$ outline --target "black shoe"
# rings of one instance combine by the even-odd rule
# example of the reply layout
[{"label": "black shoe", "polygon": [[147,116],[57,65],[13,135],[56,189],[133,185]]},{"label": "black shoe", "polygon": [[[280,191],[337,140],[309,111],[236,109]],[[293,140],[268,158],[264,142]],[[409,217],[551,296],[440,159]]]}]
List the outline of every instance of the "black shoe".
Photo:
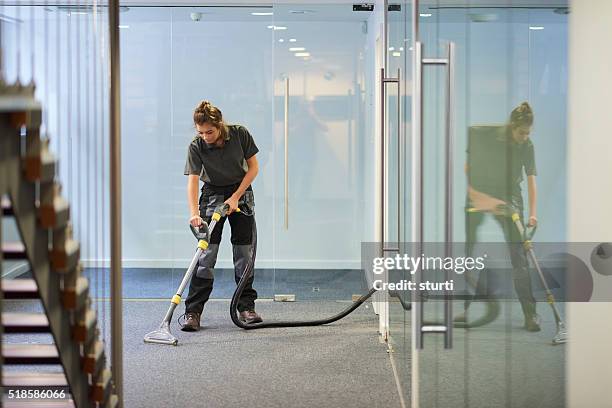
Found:
[{"label": "black shoe", "polygon": [[521,302],[522,307],[524,315],[524,329],[530,332],[538,332],[541,330],[540,323],[540,318],[536,311],[536,303],[532,302]]},{"label": "black shoe", "polygon": [[185,314],[185,322],[183,326],[181,328],[182,331],[190,332],[194,332],[199,330],[200,328],[200,314],[198,313],[192,312],[188,312],[186,313]]},{"label": "black shoe", "polygon": [[530,316],[525,318],[525,323],[524,327],[526,331],[533,332],[537,332],[541,331],[541,329],[540,325],[541,321],[540,316],[536,313],[534,313],[534,314]]},{"label": "black shoe", "polygon": [[239,319],[244,323],[249,324],[260,323],[263,321],[261,317],[253,310],[248,310],[250,311],[244,311],[240,312],[240,314]]}]

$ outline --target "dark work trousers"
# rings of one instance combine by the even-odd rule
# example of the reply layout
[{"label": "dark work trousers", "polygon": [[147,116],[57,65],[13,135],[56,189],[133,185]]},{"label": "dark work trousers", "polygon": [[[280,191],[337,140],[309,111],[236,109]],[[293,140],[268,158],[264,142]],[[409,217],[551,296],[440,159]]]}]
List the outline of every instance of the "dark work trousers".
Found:
[{"label": "dark work trousers", "polygon": [[[236,283],[238,283],[253,251],[253,237],[255,225],[254,216],[248,216],[235,212],[220,219],[211,235],[208,249],[203,252],[199,259],[196,271],[191,279],[188,296],[185,301],[185,307],[186,313],[193,312],[201,314],[205,304],[208,300],[212,291],[214,278],[213,269],[216,262],[224,224],[228,218],[231,229],[231,241],[233,249],[233,259]],[[209,224],[215,208],[229,198],[237,189],[238,185],[219,187],[204,184],[199,201],[200,216]],[[238,303],[238,312],[254,310],[254,303],[258,293],[252,288],[254,274],[247,283]],[[254,204],[253,190],[249,186],[243,198],[246,204],[253,210]]]},{"label": "dark work trousers", "polygon": [[[535,305],[535,300],[533,296],[527,255],[522,244],[522,239],[515,225],[509,216],[494,215],[495,219],[502,229],[510,254],[513,271],[513,282],[516,293],[524,311],[526,305]],[[477,232],[479,227],[484,219],[485,214],[480,212],[470,212],[466,211],[466,256],[471,256],[475,245],[477,242]],[[497,284],[494,280],[493,275],[483,270],[479,275],[475,292],[476,297],[490,299],[494,294]],[[523,223],[523,204],[522,197],[511,197],[513,199],[506,201],[511,203],[513,207],[517,209]],[[465,305],[466,309],[469,305],[471,300],[466,300]]]}]

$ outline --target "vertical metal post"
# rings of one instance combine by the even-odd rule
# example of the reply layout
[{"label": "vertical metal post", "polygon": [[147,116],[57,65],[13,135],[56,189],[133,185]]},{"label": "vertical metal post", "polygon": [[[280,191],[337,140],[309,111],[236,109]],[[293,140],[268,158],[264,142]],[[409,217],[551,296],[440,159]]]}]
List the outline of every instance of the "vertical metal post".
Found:
[{"label": "vertical metal post", "polygon": [[[419,42],[419,0],[412,0],[411,15],[412,28],[411,32],[413,77],[412,90],[411,121],[412,121],[411,134],[412,166],[411,177],[412,191],[411,222],[412,226],[411,235],[412,247],[419,238],[419,230],[421,222],[420,215],[420,185],[418,185],[421,169],[419,160],[421,156],[420,124],[421,118],[420,114],[421,92],[421,46]],[[411,367],[411,408],[420,408],[420,371],[419,367],[420,361],[417,345],[422,345],[420,326],[422,322],[422,305],[420,301],[418,292],[412,290],[411,309],[412,331],[411,354],[412,358]]]},{"label": "vertical metal post", "polygon": [[[447,67],[447,76],[445,122],[446,161],[445,192],[446,197],[445,204],[445,257],[452,257],[453,231],[453,190],[454,174],[453,170],[454,140],[454,125],[453,121],[454,101],[454,60],[455,46],[452,42],[448,44]],[[444,314],[446,330],[444,334],[444,342],[446,350],[452,348],[452,334],[453,329],[452,312],[452,295],[451,291],[445,291],[445,306]],[[445,277],[446,281],[451,280],[451,271],[445,270]]]},{"label": "vertical metal post", "polygon": [[[380,68],[380,107],[381,105],[380,118],[381,121],[380,126],[380,181],[381,185],[380,192],[380,203],[381,207],[380,218],[380,241],[379,256],[384,258],[385,252],[385,226],[386,188],[385,184],[386,180],[385,174],[386,166],[385,157],[386,159],[386,146],[385,142],[386,136],[386,98],[385,67]],[[389,319],[388,310],[388,298],[386,290],[377,295],[379,303],[379,333],[385,341],[387,340]],[[388,271],[385,271],[383,277],[386,283],[388,280]],[[386,11],[386,1],[385,3],[385,13]]]},{"label": "vertical metal post", "polygon": [[382,32],[383,36],[383,64],[382,62],[383,67],[387,67],[389,63],[388,58],[388,28],[389,24],[388,15],[388,9],[389,7],[388,0],[383,0],[383,28]]},{"label": "vertical metal post", "polygon": [[411,11],[412,15],[412,29],[411,31],[413,48],[419,40],[419,0],[412,0],[412,7]]},{"label": "vertical metal post", "polygon": [[385,196],[386,192],[385,185],[385,147],[386,118],[385,117],[386,108],[385,75],[385,69],[384,67],[380,69],[380,92],[381,120],[380,129],[381,133],[380,150],[380,174],[381,190],[380,194],[381,200],[380,231],[380,257],[384,257],[385,241],[385,209],[386,201]]},{"label": "vertical metal post", "polygon": [[398,235],[397,246],[398,252],[400,252],[402,239],[401,232],[401,213],[402,215],[401,206],[402,202],[401,197],[402,187],[401,189],[402,173],[401,171],[402,167],[402,152],[403,148],[402,139],[402,122],[401,111],[402,107],[401,100],[402,97],[401,73],[399,66],[397,72],[397,237]]},{"label": "vertical metal post", "polygon": [[[412,125],[413,153],[413,175],[412,179],[413,191],[412,223],[413,227],[412,235],[414,244],[416,244],[415,253],[420,254],[422,249],[423,239],[423,151],[422,110],[422,44],[416,40],[413,47],[414,55],[413,84]],[[414,345],[416,349],[421,349],[423,345],[423,335],[422,331],[423,319],[423,307],[420,292],[417,290],[413,292],[413,323]],[[422,269],[419,267],[414,276],[417,288],[421,280]]]},{"label": "vertical metal post", "polygon": [[109,55],[110,82],[109,99],[110,175],[110,235],[111,285],[111,369],[116,393],[119,399],[119,406],[123,407],[123,395],[122,391],[123,381],[122,340],[122,275],[121,262],[122,258],[121,247],[121,148],[120,95],[120,59],[119,16],[119,0],[109,0],[109,17],[108,21],[110,34]]}]

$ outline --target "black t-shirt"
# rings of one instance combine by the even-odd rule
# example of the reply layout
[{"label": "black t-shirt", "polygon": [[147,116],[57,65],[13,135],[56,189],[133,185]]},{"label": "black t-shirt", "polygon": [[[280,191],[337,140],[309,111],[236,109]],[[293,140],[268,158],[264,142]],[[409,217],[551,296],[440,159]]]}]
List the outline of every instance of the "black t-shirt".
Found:
[{"label": "black t-shirt", "polygon": [[216,186],[227,186],[241,183],[248,169],[246,161],[259,151],[252,137],[246,128],[240,125],[228,125],[228,137],[222,147],[207,144],[200,136],[196,136],[189,145],[186,163],[184,171],[184,175],[199,175],[203,182]]},{"label": "black t-shirt", "polygon": [[520,144],[514,141],[509,126],[473,126],[469,128],[467,156],[468,172],[468,179],[470,186],[477,190],[498,198],[505,200],[521,195],[520,183],[523,179],[523,170],[527,176],[536,175],[536,171],[534,145],[530,139]]}]

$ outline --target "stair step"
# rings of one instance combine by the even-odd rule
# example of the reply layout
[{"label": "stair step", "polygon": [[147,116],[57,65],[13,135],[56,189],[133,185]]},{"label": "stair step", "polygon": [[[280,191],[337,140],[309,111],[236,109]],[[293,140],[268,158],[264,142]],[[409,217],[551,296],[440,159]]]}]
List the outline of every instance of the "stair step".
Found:
[{"label": "stair step", "polygon": [[30,98],[25,97],[14,96],[10,98],[13,100],[14,106],[2,111],[8,113],[10,118],[9,122],[14,129],[19,129],[23,126],[31,129],[40,127],[42,120],[42,112],[40,104]]},{"label": "stair step", "polygon": [[100,403],[104,403],[109,397],[111,392],[112,386],[111,379],[112,377],[110,369],[104,369],[96,380],[92,387],[91,394],[91,399],[96,402]]},{"label": "stair step", "polygon": [[39,156],[28,157],[24,158],[25,178],[30,182],[34,182],[38,181],[45,182],[52,182],[55,176],[55,172],[58,161],[51,153],[42,151]]},{"label": "stair step", "polygon": [[22,242],[2,242],[2,250],[4,259],[11,260],[27,260],[27,254],[24,246]]},{"label": "stair step", "polygon": [[39,295],[37,285],[34,279],[2,279],[1,284],[4,299],[35,299],[39,298]]},{"label": "stair step", "polygon": [[48,229],[56,229],[64,227],[68,224],[70,217],[69,202],[62,197],[56,197],[51,204],[47,205],[41,204],[39,211],[39,215],[41,226]]},{"label": "stair step", "polygon": [[5,216],[10,216],[14,215],[12,207],[12,205],[9,199],[3,197],[1,200],[2,215]]},{"label": "stair step", "polygon": [[3,399],[3,404],[1,405],[5,408],[75,408],[74,400],[59,400],[39,399],[21,400],[9,399],[6,395]]},{"label": "stair step", "polygon": [[68,310],[80,310],[86,303],[88,298],[89,292],[89,280],[84,277],[78,277],[75,287],[71,287],[65,288],[62,294],[62,299],[63,307]]},{"label": "stair step", "polygon": [[6,312],[2,314],[2,325],[3,323],[5,333],[46,333],[50,331],[48,319],[46,315],[41,313],[18,313]]},{"label": "stair step", "polygon": [[97,316],[95,310],[90,309],[85,312],[84,318],[75,325],[72,329],[72,336],[74,340],[80,343],[88,343],[92,340],[96,333],[97,323]]},{"label": "stair step", "polygon": [[50,259],[52,267],[56,272],[63,273],[67,273],[76,267],[78,263],[80,255],[80,246],[78,241],[70,239],[66,241],[64,247],[57,248],[53,248],[50,253]]},{"label": "stair step", "polygon": [[2,344],[2,355],[4,360],[3,364],[60,364],[61,362],[55,345],[51,344],[6,344]]},{"label": "stair step", "polygon": [[118,399],[117,395],[113,394],[114,395],[111,395],[107,402],[104,406],[106,408],[114,408],[118,407]]},{"label": "stair step", "polygon": [[7,388],[51,388],[68,387],[67,380],[63,372],[44,373],[24,372],[2,372],[2,383],[3,387]]},{"label": "stair step", "polygon": [[89,374],[94,374],[100,371],[104,367],[105,361],[104,345],[101,341],[97,340],[83,358],[83,371]]}]

